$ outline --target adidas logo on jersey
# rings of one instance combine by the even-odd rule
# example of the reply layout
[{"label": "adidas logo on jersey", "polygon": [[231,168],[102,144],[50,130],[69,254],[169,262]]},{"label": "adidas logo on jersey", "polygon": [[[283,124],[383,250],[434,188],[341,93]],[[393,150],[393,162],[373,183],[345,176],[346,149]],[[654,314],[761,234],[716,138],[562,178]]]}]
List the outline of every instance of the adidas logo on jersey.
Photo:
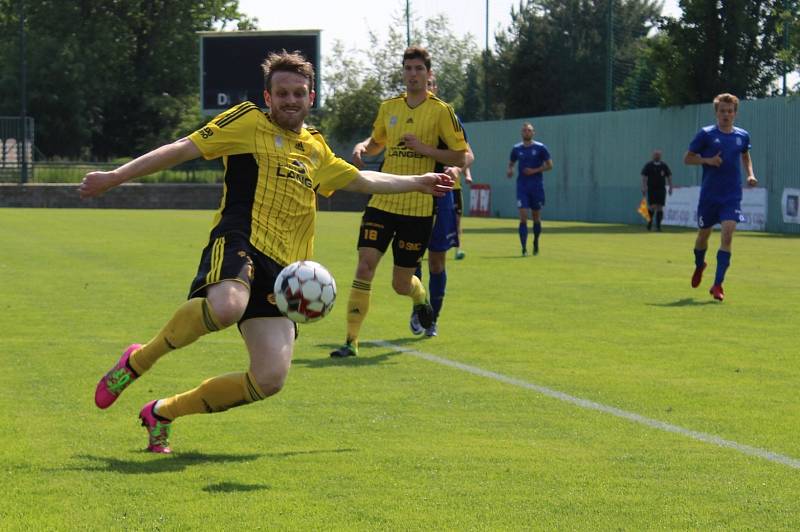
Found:
[{"label": "adidas logo on jersey", "polygon": [[410,117],[406,120],[406,124],[413,124],[414,122],[413,123],[413,118]]}]

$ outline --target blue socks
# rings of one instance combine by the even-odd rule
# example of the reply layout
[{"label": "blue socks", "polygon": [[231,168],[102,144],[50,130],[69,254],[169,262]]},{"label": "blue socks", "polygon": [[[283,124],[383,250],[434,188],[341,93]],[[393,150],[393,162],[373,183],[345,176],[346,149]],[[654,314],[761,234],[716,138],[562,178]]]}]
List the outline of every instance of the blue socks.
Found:
[{"label": "blue socks", "polygon": [[725,274],[730,264],[731,253],[720,249],[717,253],[717,266],[715,279],[714,284],[717,285],[721,285],[724,280]]},{"label": "blue socks", "polygon": [[534,244],[534,248],[538,250],[538,243],[539,237],[541,233],[541,222],[534,222],[533,224]]},{"label": "blue socks", "polygon": [[706,251],[705,249],[701,250],[697,249],[694,249],[695,261],[695,266],[700,269],[703,265],[705,261],[705,257]]},{"label": "blue socks", "polygon": [[437,320],[443,305],[447,280],[446,270],[436,274],[431,273],[429,283],[429,299],[434,311],[434,322]]},{"label": "blue socks", "polygon": [[528,231],[526,223],[519,223],[519,236],[521,244],[523,250],[527,249],[526,241],[527,242]]}]

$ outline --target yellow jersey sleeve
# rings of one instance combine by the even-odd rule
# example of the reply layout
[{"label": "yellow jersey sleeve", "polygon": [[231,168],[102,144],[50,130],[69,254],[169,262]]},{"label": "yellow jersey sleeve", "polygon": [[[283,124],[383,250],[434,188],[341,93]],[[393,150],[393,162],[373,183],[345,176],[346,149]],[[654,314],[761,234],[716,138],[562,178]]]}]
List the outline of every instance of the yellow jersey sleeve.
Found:
[{"label": "yellow jersey sleeve", "polygon": [[328,197],[332,195],[335,191],[344,187],[358,176],[359,170],[354,166],[334,154],[321,135],[317,134],[316,139],[319,143],[322,154],[322,159],[316,173],[315,180],[315,187],[318,194]]},{"label": "yellow jersey sleeve", "polygon": [[214,159],[222,156],[257,152],[255,142],[259,121],[265,118],[259,107],[250,102],[244,102],[226,111],[216,117],[202,128],[193,133],[188,137],[198,148],[205,159]]},{"label": "yellow jersey sleeve", "polygon": [[384,101],[380,106],[377,116],[373,124],[373,130],[371,136],[374,141],[380,144],[385,145],[387,141],[386,115],[387,111],[387,106]]},{"label": "yellow jersey sleeve", "polygon": [[439,130],[441,134],[441,138],[450,150],[459,151],[465,151],[467,147],[464,131],[459,120],[455,114],[451,105],[445,103],[443,108],[439,115]]}]

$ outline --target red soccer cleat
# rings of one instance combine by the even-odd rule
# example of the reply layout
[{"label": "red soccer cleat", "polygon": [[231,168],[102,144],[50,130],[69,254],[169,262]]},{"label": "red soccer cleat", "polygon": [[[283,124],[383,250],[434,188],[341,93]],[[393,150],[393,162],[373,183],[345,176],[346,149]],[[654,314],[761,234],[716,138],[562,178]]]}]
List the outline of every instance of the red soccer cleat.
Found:
[{"label": "red soccer cleat", "polygon": [[691,286],[694,288],[698,287],[701,284],[703,272],[708,264],[704,262],[701,267],[696,267],[692,276],[691,281]]},{"label": "red soccer cleat", "polygon": [[723,301],[724,297],[724,293],[722,285],[720,285],[714,284],[709,291],[709,292],[713,297],[715,299],[719,301]]}]

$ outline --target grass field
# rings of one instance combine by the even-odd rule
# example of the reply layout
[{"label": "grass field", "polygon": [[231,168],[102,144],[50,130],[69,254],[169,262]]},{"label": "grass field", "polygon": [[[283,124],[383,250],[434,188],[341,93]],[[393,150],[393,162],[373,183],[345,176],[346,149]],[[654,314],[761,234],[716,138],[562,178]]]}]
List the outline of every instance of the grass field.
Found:
[{"label": "grass field", "polygon": [[212,335],[163,359],[107,412],[94,408],[94,384],[131,341],[147,341],[183,300],[209,229],[210,211],[0,210],[0,387],[1,435],[0,530],[638,530],[642,529],[797,530],[800,525],[800,366],[798,362],[800,237],[737,233],[724,304],[713,302],[707,292],[713,274],[714,252],[702,288],[690,289],[693,231],[672,229],[657,235],[638,227],[545,221],[541,255],[519,258],[515,220],[465,219],[467,259],[448,262],[448,293],[437,339],[417,339],[408,332],[409,301],[391,293],[388,261],[380,268],[362,338],[383,343],[362,345],[357,359],[331,360],[327,352],[343,340],[345,303],[354,271],[357,213],[320,213],[316,257],[331,270],[340,285],[337,306],[326,320],[302,327],[286,389],[264,402],[216,415],[185,417],[174,423],[171,457],[143,453],[146,437],[135,416],[144,402],[191,388],[209,376],[244,369],[247,358],[235,328]]}]

